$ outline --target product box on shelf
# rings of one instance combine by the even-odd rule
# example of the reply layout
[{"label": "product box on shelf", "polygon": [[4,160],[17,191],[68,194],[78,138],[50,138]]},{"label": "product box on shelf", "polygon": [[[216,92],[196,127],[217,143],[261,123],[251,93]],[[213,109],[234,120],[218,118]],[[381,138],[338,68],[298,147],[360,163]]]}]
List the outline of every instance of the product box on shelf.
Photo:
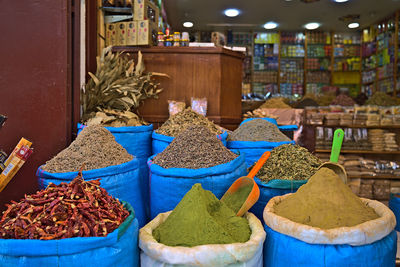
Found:
[{"label": "product box on shelf", "polygon": [[137,45],[137,22],[135,21],[128,21],[130,22],[125,22],[126,24],[126,45],[129,46],[133,45]]},{"label": "product box on shelf", "polygon": [[148,20],[152,21],[155,25],[158,25],[159,11],[158,7],[155,4],[148,0],[136,0],[134,1],[133,10],[133,17],[135,21]]},{"label": "product box on shelf", "polygon": [[106,24],[106,46],[112,46],[117,44],[117,33],[116,24],[114,23],[108,23],[110,24]]},{"label": "product box on shelf", "polygon": [[127,35],[126,30],[126,26],[127,26],[125,22],[120,22],[116,24],[116,45],[121,46],[127,45],[126,44],[126,39]]},{"label": "product box on shelf", "polygon": [[137,45],[156,45],[157,41],[157,36],[158,28],[155,24],[148,20],[140,20],[142,21],[137,21]]}]

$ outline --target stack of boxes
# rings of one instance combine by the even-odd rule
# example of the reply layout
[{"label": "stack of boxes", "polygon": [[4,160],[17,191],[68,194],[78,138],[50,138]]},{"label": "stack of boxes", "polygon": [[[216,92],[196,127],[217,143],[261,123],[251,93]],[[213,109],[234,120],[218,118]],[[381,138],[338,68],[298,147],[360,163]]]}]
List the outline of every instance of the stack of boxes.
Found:
[{"label": "stack of boxes", "polygon": [[125,46],[148,45],[156,45],[157,41],[159,10],[157,6],[152,2],[148,0],[134,0],[133,9],[133,21],[128,21],[106,24],[106,46]]}]

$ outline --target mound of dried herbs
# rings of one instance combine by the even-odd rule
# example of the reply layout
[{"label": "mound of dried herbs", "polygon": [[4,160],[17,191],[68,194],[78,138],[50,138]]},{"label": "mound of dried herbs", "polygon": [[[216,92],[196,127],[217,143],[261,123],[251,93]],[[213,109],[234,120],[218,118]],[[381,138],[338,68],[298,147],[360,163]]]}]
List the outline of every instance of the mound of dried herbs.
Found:
[{"label": "mound of dried herbs", "polygon": [[154,158],[153,163],[165,168],[185,168],[192,169],[207,168],[229,162],[239,156],[226,148],[219,139],[204,126],[198,125],[193,125],[186,128],[182,133],[178,135],[164,151],[160,153]]},{"label": "mound of dried herbs", "polygon": [[128,153],[120,144],[116,142],[114,137],[108,130],[103,127],[98,125],[90,126],[84,128],[81,133],[77,136],[76,140],[71,143],[70,146],[63,150],[45,164],[42,168],[45,171],[53,173],[74,172],[80,170],[83,164],[84,166],[83,170],[92,170],[125,163],[133,159],[133,156]]},{"label": "mound of dried herbs", "polygon": [[265,120],[261,119],[254,119],[243,124],[234,131],[228,135],[228,140],[233,141],[265,141],[272,142],[291,141],[287,136],[282,133],[276,125]]},{"label": "mound of dried herbs", "polygon": [[215,124],[202,115],[194,111],[189,107],[184,110],[172,116],[159,128],[154,132],[161,134],[175,137],[177,136],[190,125],[201,125],[205,127],[214,134],[217,135],[221,134],[222,132]]},{"label": "mound of dried herbs", "polygon": [[272,150],[269,158],[256,175],[261,180],[265,182],[276,179],[293,180],[308,180],[317,170],[321,164],[321,160],[310,153],[307,149],[298,145],[286,144],[277,147]]}]

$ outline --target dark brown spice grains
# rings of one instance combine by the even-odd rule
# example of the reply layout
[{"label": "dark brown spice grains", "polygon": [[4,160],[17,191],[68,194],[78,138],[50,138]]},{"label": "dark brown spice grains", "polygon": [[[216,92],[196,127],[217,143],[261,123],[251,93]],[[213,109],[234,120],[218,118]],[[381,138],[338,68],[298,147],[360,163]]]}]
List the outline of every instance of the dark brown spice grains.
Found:
[{"label": "dark brown spice grains", "polygon": [[84,164],[84,170],[88,170],[97,169],[120,164],[125,163],[133,159],[133,156],[128,153],[121,145],[116,142],[114,137],[108,130],[101,126],[95,125],[97,126],[89,126],[84,128],[81,133],[77,136],[76,140],[71,143],[70,146],[63,150],[45,164],[42,169],[45,171],[53,173],[64,172],[71,172],[78,171]]},{"label": "dark brown spice grains", "polygon": [[313,175],[314,175],[318,168],[322,164],[321,160],[310,153],[307,149],[297,145],[286,144],[277,147],[272,150],[269,158],[256,175],[260,179],[265,182],[276,179],[293,180],[308,180]]},{"label": "dark brown spice grains", "polygon": [[160,153],[154,158],[153,163],[154,163],[164,168],[184,168],[193,169],[206,168],[230,162],[238,156],[225,147],[219,139],[204,126],[198,125],[193,125],[186,128],[182,133],[178,135],[164,151]]},{"label": "dark brown spice grains", "polygon": [[265,141],[272,142],[291,141],[287,136],[282,133],[276,125],[265,120],[261,119],[256,119],[247,122],[243,124],[234,131],[228,136],[228,140],[233,141]]},{"label": "dark brown spice grains", "polygon": [[223,133],[215,124],[202,115],[198,114],[189,107],[186,109],[172,116],[159,128],[154,132],[161,134],[175,137],[177,136],[190,125],[201,125],[207,127],[210,131],[216,135]]}]

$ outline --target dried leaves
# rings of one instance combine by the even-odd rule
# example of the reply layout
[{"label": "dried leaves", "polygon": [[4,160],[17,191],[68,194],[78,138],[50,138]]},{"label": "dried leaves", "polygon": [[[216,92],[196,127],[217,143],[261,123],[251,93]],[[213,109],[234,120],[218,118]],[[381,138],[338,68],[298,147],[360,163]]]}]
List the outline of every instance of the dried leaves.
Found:
[{"label": "dried leaves", "polygon": [[272,150],[270,158],[266,162],[259,171],[256,176],[260,179],[265,182],[276,179],[295,180],[308,180],[317,170],[321,164],[321,160],[314,156],[306,149],[298,145],[286,144],[277,147]]},{"label": "dried leaves", "polygon": [[[169,77],[165,74],[159,73],[144,73],[145,69],[141,52],[138,53],[138,61],[135,68],[134,60],[121,55],[123,53],[112,53],[111,47],[107,47],[102,52],[101,57],[97,57],[97,69],[95,74],[88,72],[91,78],[82,91],[81,96],[81,101],[83,109],[83,114],[82,118],[85,122],[98,116],[104,117],[103,113],[110,117],[110,111],[114,113],[115,120],[121,123],[128,121],[132,118],[131,114],[125,114],[126,111],[136,112],[137,109],[144,100],[152,97],[157,98],[157,95],[163,91],[159,88],[159,84],[154,82],[153,77],[158,76]],[[96,119],[90,123],[103,122],[99,119]],[[108,118],[105,123],[113,123]],[[141,118],[137,122],[142,123]]]},{"label": "dried leaves", "polygon": [[117,228],[129,215],[129,211],[126,210],[119,201],[108,194],[105,189],[101,188],[99,180],[88,181],[84,181],[80,173],[70,184],[62,183],[57,186],[51,183],[47,188],[32,195],[27,195],[19,202],[13,202],[9,204],[0,221],[0,238],[7,239],[38,239],[47,240],[77,237],[106,236]]},{"label": "dried leaves", "polygon": [[174,139],[168,147],[154,158],[153,163],[165,168],[185,168],[192,169],[207,168],[229,162],[238,157],[237,155],[225,147],[219,139],[204,126],[200,125],[193,125],[188,127],[176,137]]}]

